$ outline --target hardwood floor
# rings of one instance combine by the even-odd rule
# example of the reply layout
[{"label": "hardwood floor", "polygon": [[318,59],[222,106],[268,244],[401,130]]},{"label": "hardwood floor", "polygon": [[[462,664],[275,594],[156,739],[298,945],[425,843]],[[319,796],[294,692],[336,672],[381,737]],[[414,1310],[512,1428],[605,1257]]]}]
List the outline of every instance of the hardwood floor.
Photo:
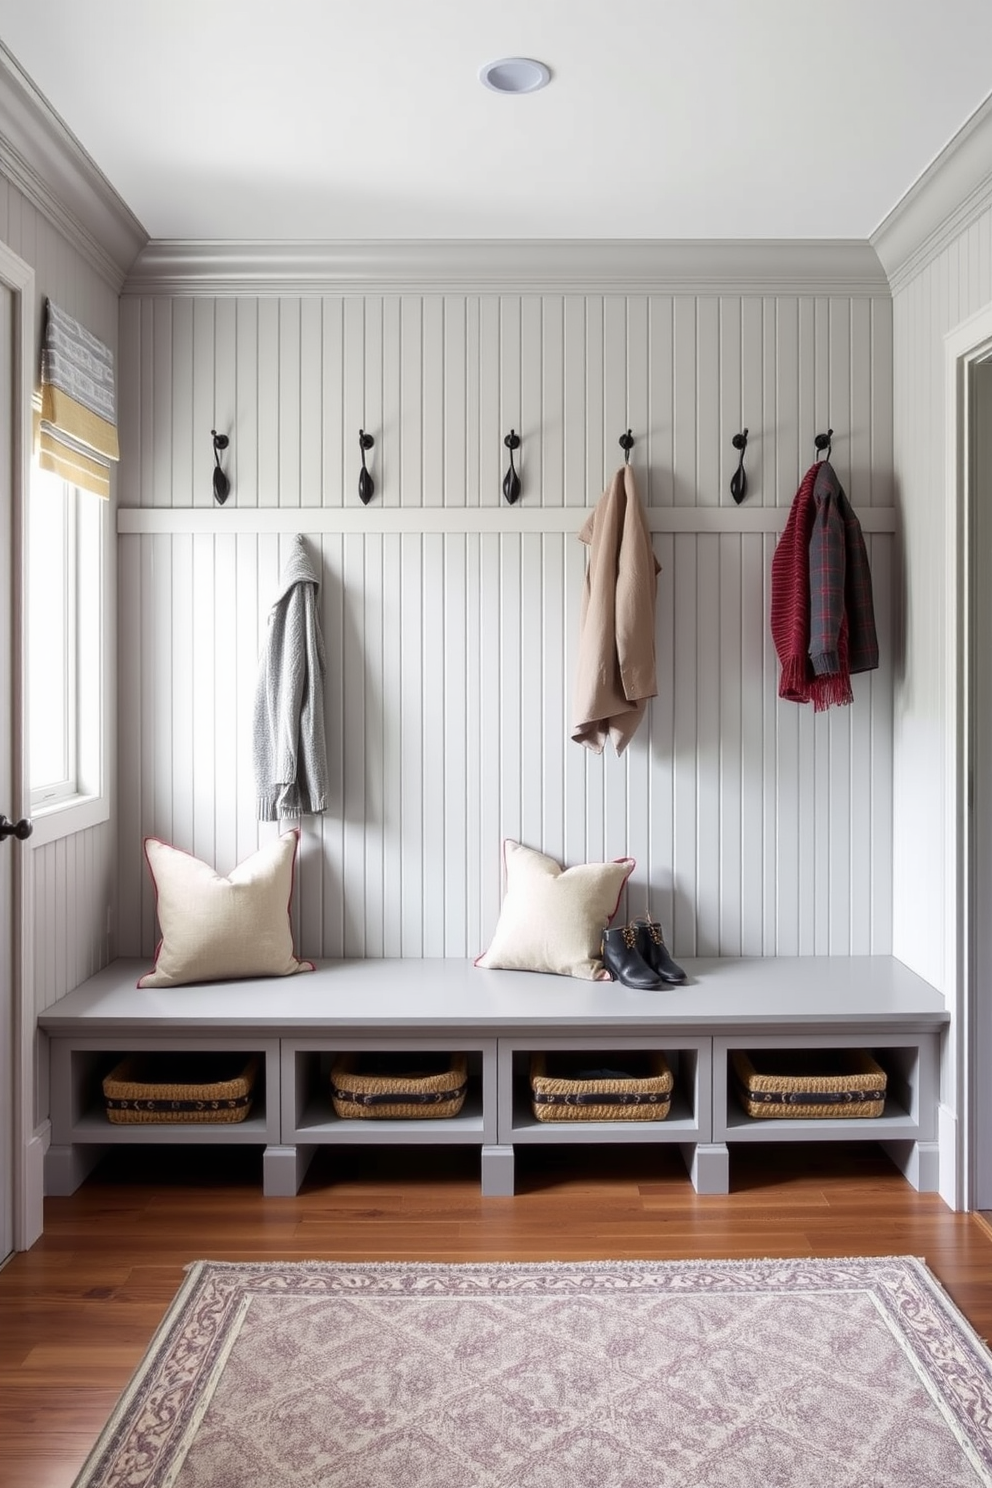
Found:
[{"label": "hardwood floor", "polygon": [[918,1195],[871,1143],[753,1149],[733,1152],[729,1197],[696,1196],[676,1152],[662,1147],[539,1148],[518,1150],[516,1198],[481,1199],[477,1155],[459,1148],[374,1149],[319,1153],[298,1198],[263,1199],[260,1154],[249,1149],[153,1149],[115,1152],[73,1197],[46,1200],[45,1233],[30,1252],[16,1256],[0,1274],[0,1488],[68,1488],[181,1282],[185,1264],[197,1259],[563,1260],[912,1254],[923,1257],[983,1338],[992,1339],[992,1229],[979,1216],[952,1213],[936,1195]]}]

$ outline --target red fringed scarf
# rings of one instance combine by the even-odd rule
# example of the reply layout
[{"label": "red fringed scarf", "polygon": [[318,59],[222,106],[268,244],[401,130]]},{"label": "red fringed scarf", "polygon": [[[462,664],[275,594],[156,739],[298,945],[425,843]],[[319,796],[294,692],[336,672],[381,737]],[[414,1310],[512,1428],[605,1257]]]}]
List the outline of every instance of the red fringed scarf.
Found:
[{"label": "red fringed scarf", "polygon": [[810,544],[815,516],[814,488],[821,462],[817,462],[807,472],[794,499],[787,522],[772,558],[770,621],[772,635],[781,666],[779,697],[800,703],[813,702],[815,711],[852,702],[848,653],[848,623],[846,613],[841,623],[837,646],[838,670],[827,675],[815,675],[810,656]]}]

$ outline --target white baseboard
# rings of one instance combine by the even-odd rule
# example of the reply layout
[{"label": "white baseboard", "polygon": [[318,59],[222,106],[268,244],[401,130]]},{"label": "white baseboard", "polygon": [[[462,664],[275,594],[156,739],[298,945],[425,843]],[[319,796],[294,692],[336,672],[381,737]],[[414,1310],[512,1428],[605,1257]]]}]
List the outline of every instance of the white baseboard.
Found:
[{"label": "white baseboard", "polygon": [[28,1250],[42,1234],[44,1218],[44,1159],[51,1137],[50,1122],[45,1121],[28,1141],[24,1153],[20,1212],[17,1217],[17,1232],[15,1236],[15,1245],[18,1250]]},{"label": "white baseboard", "polygon": [[955,1111],[941,1102],[938,1106],[939,1194],[953,1210],[967,1209],[969,1202],[959,1147],[959,1124]]}]

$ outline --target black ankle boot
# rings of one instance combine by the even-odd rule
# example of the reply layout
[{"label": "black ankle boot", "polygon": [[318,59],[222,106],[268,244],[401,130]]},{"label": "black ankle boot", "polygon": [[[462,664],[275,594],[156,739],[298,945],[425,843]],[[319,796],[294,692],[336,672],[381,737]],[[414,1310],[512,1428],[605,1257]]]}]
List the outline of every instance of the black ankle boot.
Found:
[{"label": "black ankle boot", "polygon": [[634,922],[633,927],[636,933],[635,943],[638,954],[661,981],[670,984],[678,984],[686,981],[686,973],[672,958],[666,946],[660,924],[645,918]]},{"label": "black ankle boot", "polygon": [[632,926],[627,925],[604,931],[602,949],[602,957],[604,965],[614,978],[629,987],[641,990],[656,990],[663,985],[661,978],[643,958],[637,948],[637,934]]}]

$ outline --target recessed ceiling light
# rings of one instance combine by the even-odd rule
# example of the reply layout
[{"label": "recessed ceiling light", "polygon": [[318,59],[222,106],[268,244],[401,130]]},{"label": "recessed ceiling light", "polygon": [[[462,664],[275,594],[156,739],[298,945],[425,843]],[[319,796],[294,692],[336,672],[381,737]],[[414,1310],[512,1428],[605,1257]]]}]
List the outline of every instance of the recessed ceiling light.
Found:
[{"label": "recessed ceiling light", "polygon": [[518,94],[534,92],[546,86],[551,77],[550,70],[545,64],[536,60],[522,57],[509,57],[488,63],[481,68],[479,73],[480,81],[488,88],[497,92]]}]

